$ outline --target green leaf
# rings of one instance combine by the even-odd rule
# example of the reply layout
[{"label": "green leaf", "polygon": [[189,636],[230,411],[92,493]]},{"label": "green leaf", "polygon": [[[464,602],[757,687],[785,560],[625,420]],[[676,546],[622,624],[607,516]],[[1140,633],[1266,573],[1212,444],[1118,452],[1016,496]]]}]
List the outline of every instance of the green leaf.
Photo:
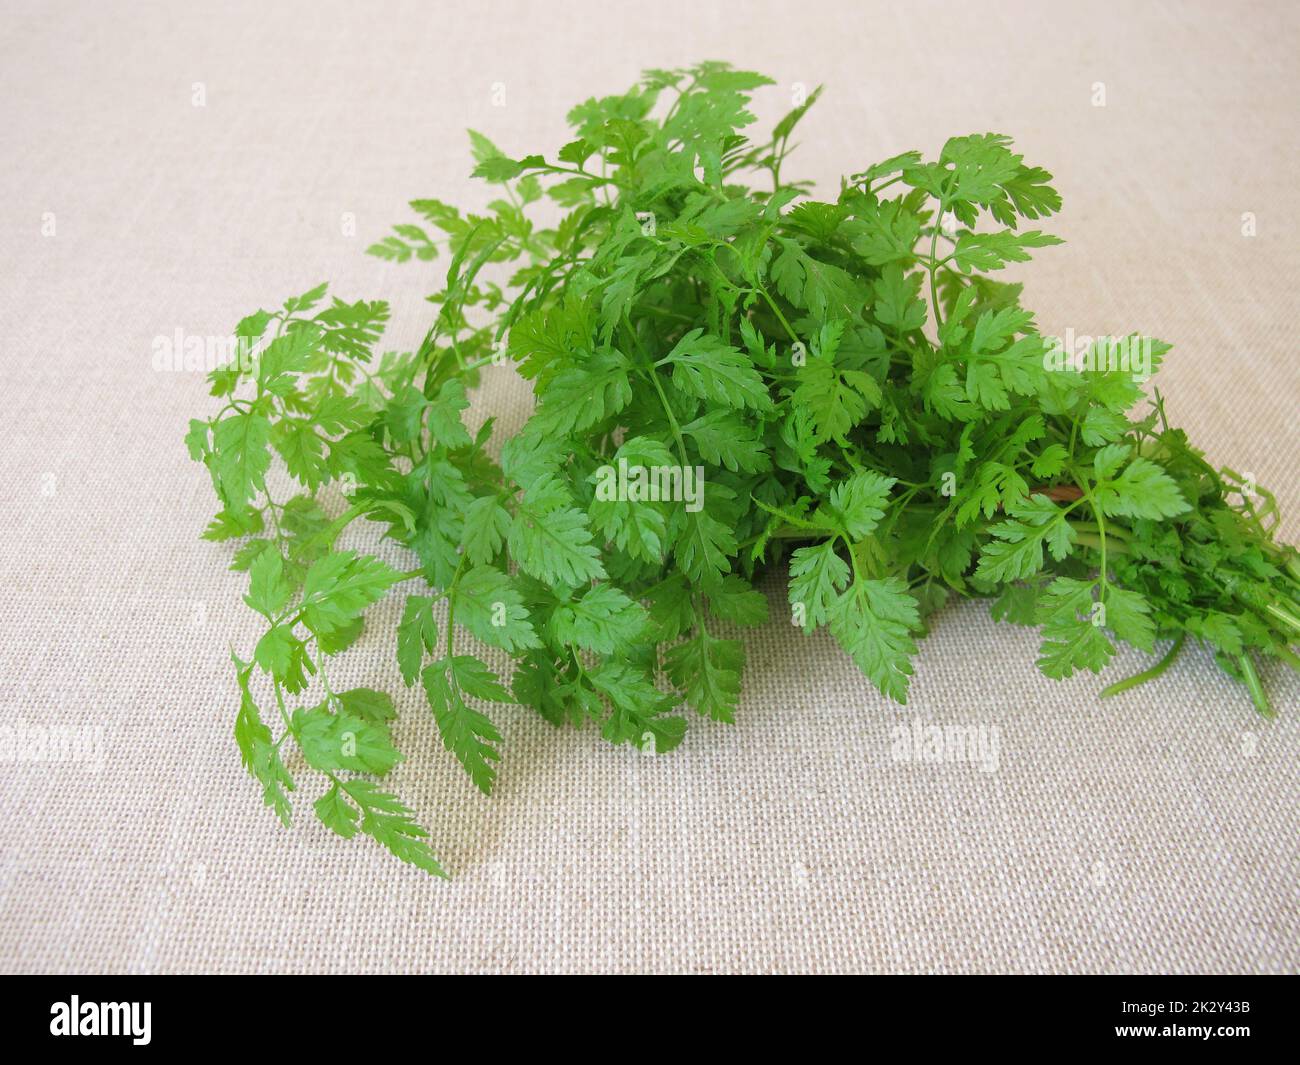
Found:
[{"label": "green leaf", "polygon": [[859,540],[872,533],[884,515],[890,491],[897,481],[876,471],[860,470],[833,488],[830,494],[830,506],[840,525],[852,539]]},{"label": "green leaf", "polygon": [[757,626],[767,622],[769,612],[767,598],[737,574],[728,574],[718,586],[710,588],[708,595],[710,606],[716,614],[728,621],[745,626]]},{"label": "green leaf", "polygon": [[291,627],[287,625],[275,625],[261,637],[255,649],[254,660],[264,670],[286,685],[292,691],[302,690],[306,682],[302,672],[305,650],[303,643],[294,636]]},{"label": "green leaf", "polygon": [[296,710],[292,716],[294,735],[309,765],[322,772],[348,771],[385,775],[402,757],[393,747],[386,725],[371,721],[346,711],[333,713],[323,704],[314,708]]},{"label": "green leaf", "polygon": [[436,442],[446,448],[453,449],[470,445],[472,441],[461,420],[460,413],[470,406],[463,382],[454,378],[442,385],[437,397],[428,405],[427,412],[429,430]]},{"label": "green leaf", "polygon": [[555,611],[551,622],[554,639],[561,644],[571,644],[599,654],[613,654],[619,648],[633,643],[640,637],[648,619],[645,610],[612,584],[599,584],[587,590],[580,598],[561,606]]},{"label": "green leaf", "polygon": [[910,633],[921,626],[916,599],[908,593],[906,583],[898,578],[893,577],[883,580],[856,580],[830,609],[830,632],[862,671],[884,695],[905,704],[912,669],[911,658],[916,649]]},{"label": "green leaf", "polygon": [[1107,590],[1104,601],[1106,625],[1117,637],[1147,652],[1153,651],[1156,631],[1147,601],[1138,593],[1111,586]]},{"label": "green leaf", "polygon": [[669,650],[665,658],[665,669],[675,685],[683,691],[687,702],[700,713],[716,720],[731,722],[739,702],[741,674],[744,666],[744,648],[740,641],[716,638],[700,627],[691,638]]},{"label": "green leaf", "polygon": [[726,407],[738,409],[749,408],[762,411],[772,410],[773,405],[763,380],[748,358],[740,350],[697,328],[684,335],[661,362],[672,365],[672,383],[687,394],[714,401]]},{"label": "green leaf", "polygon": [[834,540],[828,540],[815,546],[798,548],[792,553],[790,563],[789,601],[794,611],[793,621],[808,632],[828,622],[841,593],[850,581],[850,566],[836,553]]},{"label": "green leaf", "polygon": [[1013,520],[992,525],[989,530],[998,539],[990,542],[982,549],[976,575],[978,579],[997,583],[1028,578],[1042,569],[1044,543],[1048,546],[1054,558],[1059,560],[1067,557],[1075,540],[1075,530],[1064,519],[1063,513],[1045,496],[1040,494],[1011,509]]},{"label": "green leaf", "polygon": [[867,374],[859,371],[839,370],[831,358],[815,355],[809,357],[798,373],[798,385],[793,396],[794,404],[808,411],[815,429],[815,437],[818,442],[830,440],[846,443],[848,432],[863,421],[869,409],[880,406],[882,394],[878,383]]},{"label": "green leaf", "polygon": [[[471,671],[459,666],[449,670],[445,661],[426,666],[422,673],[423,686],[445,748],[458,759],[476,786],[486,794],[490,793],[497,772],[492,764],[500,760],[500,755],[492,744],[501,742],[501,736],[486,715],[468,705],[461,692],[466,677]],[[449,674],[456,676],[456,684],[449,681]],[[488,672],[483,665],[481,672]]]},{"label": "green leaf", "polygon": [[284,562],[279,550],[263,550],[254,559],[249,567],[250,589],[244,600],[251,608],[269,619],[276,617],[283,611],[292,593],[292,587],[284,576]]},{"label": "green leaf", "polygon": [[1111,516],[1153,519],[1171,518],[1187,512],[1190,508],[1173,480],[1160,466],[1148,459],[1140,456],[1133,459],[1118,478],[1105,480],[1093,490],[1093,498],[1104,513]]},{"label": "green leaf", "polygon": [[387,694],[370,688],[359,687],[336,693],[336,697],[343,711],[374,723],[382,723],[396,718],[396,710],[391,697]]},{"label": "green leaf", "polygon": [[584,515],[569,504],[571,498],[558,482],[547,476],[531,488],[519,505],[511,525],[508,540],[510,554],[525,573],[551,584],[579,585],[607,575]]},{"label": "green leaf", "polygon": [[794,239],[778,238],[777,243],[782,250],[772,260],[770,273],[780,295],[796,306],[806,308],[815,320],[825,320],[829,315],[853,317],[864,301],[864,286],[860,284],[844,269],[809,254]]},{"label": "green leaf", "polygon": [[264,488],[264,478],[270,464],[270,453],[268,447],[270,436],[270,422],[263,415],[250,411],[245,413],[229,414],[216,423],[213,442],[217,474],[228,507],[241,507]]},{"label": "green leaf", "polygon": [[285,418],[275,423],[272,432],[272,443],[284,459],[290,475],[309,489],[316,489],[327,477],[330,471],[325,455],[325,441],[316,433],[314,424],[311,420]]},{"label": "green leaf", "polygon": [[385,422],[394,441],[399,444],[407,443],[419,437],[424,412],[428,405],[428,401],[419,389],[408,385],[394,393],[385,410]]},{"label": "green leaf", "polygon": [[1039,619],[1044,637],[1037,665],[1044,674],[1055,679],[1069,678],[1076,671],[1086,669],[1097,674],[1114,654],[1114,647],[1106,637],[1100,622],[1101,615],[1094,612],[1093,590],[1095,582],[1061,577],[1051,583],[1039,601]]},{"label": "green leaf", "polygon": [[479,640],[513,653],[541,645],[530,621],[528,611],[509,577],[490,566],[475,566],[462,575],[453,593],[456,622],[464,624]]},{"label": "green leaf", "polygon": [[595,689],[609,701],[612,711],[602,728],[602,735],[611,743],[630,743],[646,753],[665,753],[681,743],[685,730],[685,719],[665,713],[675,705],[676,700],[661,693],[647,673],[624,663],[606,659],[587,675]]},{"label": "green leaf", "polygon": [[464,530],[461,543],[470,562],[476,566],[493,561],[500,552],[510,528],[510,515],[496,496],[482,496],[475,499],[466,510],[464,516]]},{"label": "green leaf", "polygon": [[755,431],[730,410],[714,410],[680,427],[684,435],[694,440],[701,456],[708,462],[735,472],[750,473],[763,472],[771,468],[771,461],[761,440],[755,435]]},{"label": "green leaf", "polygon": [[705,510],[696,512],[678,511],[681,523],[681,532],[675,544],[674,555],[682,570],[690,580],[710,586],[731,568],[730,556],[737,550],[737,543],[732,529]]},{"label": "green leaf", "polygon": [[546,384],[534,422],[537,430],[555,436],[561,436],[596,425],[612,417],[625,408],[633,398],[627,361],[616,353],[603,353],[582,365],[562,371]]},{"label": "green leaf", "polygon": [[874,284],[876,317],[883,324],[892,328],[897,332],[904,333],[921,328],[927,320],[926,304],[918,296],[923,276],[917,272],[906,276],[900,264],[894,263],[885,267]]},{"label": "green leaf", "polygon": [[1003,268],[1007,262],[1023,262],[1031,259],[1027,249],[1064,243],[1059,238],[1036,231],[1018,233],[1012,230],[1003,230],[996,232],[984,233],[962,232],[953,251],[953,259],[959,269],[967,273],[976,270],[994,270]]},{"label": "green leaf", "polygon": [[427,832],[413,820],[412,811],[392,795],[381,791],[374,782],[366,779],[353,779],[342,784],[343,789],[362,811],[360,828],[401,860],[434,875],[445,878],[446,874],[432,852],[426,840]]},{"label": "green leaf", "polygon": [[358,556],[349,550],[331,553],[313,564],[306,575],[303,589],[302,620],[315,633],[327,632],[345,627],[368,606],[383,596],[390,587],[401,580],[401,575],[379,559],[372,556]]},{"label": "green leaf", "polygon": [[[613,541],[616,548],[633,558],[658,563],[663,559],[667,537],[666,505],[643,500],[617,499],[602,499],[598,492],[589,504],[588,511],[592,526],[597,532]],[[615,454],[611,467],[618,468],[620,463],[626,463],[628,467],[641,466],[647,468],[673,466],[675,459],[664,442],[639,435],[625,441]],[[600,474],[592,474],[592,481],[599,480]]]},{"label": "green leaf", "polygon": [[289,827],[291,820],[291,806],[286,792],[294,790],[294,782],[280,758],[278,747],[272,743],[272,733],[263,723],[257,706],[251,694],[249,682],[251,667],[242,662],[232,652],[231,659],[235,665],[241,696],[241,700],[234,727],[234,733],[243,763],[253,777],[262,784],[264,804],[273,809],[283,825]]},{"label": "green leaf", "polygon": [[332,785],[329,791],[312,805],[321,822],[328,828],[344,838],[351,838],[356,834],[358,827],[357,822],[360,815],[358,810],[345,799],[338,783]]},{"label": "green leaf", "polygon": [[451,660],[450,667],[454,673],[457,685],[468,694],[474,697],[491,701],[508,703],[512,701],[509,693],[502,685],[494,673],[476,657],[465,655],[457,655]]},{"label": "green leaf", "polygon": [[425,596],[413,595],[407,597],[397,635],[397,657],[404,682],[408,687],[412,685],[419,674],[425,652],[432,652],[437,648],[438,630],[433,614],[434,599]]}]

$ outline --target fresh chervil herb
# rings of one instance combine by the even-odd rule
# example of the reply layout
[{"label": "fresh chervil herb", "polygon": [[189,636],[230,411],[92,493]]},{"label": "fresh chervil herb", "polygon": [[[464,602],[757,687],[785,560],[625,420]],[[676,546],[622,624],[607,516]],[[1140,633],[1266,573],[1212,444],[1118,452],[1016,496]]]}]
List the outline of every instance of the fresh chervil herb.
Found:
[{"label": "fresh chervil herb", "polygon": [[[627,94],[582,102],[569,113],[574,139],[547,154],[509,155],[473,132],[474,173],[501,191],[481,217],[429,198],[370,251],[390,261],[448,261],[432,324],[416,352],[379,354],[386,303],[326,301],[325,285],[240,321],[235,334],[258,354],[211,374],[221,410],[190,425],[186,446],[208,468],[221,508],[203,536],[241,542],[232,556],[265,632],[235,665],[239,699],[233,731],[244,763],[286,825],[300,784],[322,823],[345,838],[365,833],[407,862],[443,873],[411,811],[378,783],[401,758],[391,742],[392,698],[373,690],[332,691],[326,664],[360,638],[366,609],[399,585],[404,606],[392,643],[394,679],[422,693],[445,746],[483,792],[491,791],[503,750],[499,721],[521,703],[557,725],[595,725],[610,742],[667,752],[683,740],[685,712],[730,722],[741,709],[745,649],[730,627],[765,624],[769,605],[753,584],[770,567],[788,575],[790,619],[805,635],[823,626],[885,697],[906,701],[917,641],[950,596],[990,598],[995,617],[1042,627],[1039,667],[1052,679],[1103,669],[1120,640],[1162,656],[1152,670],[1103,691],[1120,692],[1163,672],[1190,637],[1208,648],[1266,716],[1272,713],[1255,665],[1264,656],[1300,667],[1300,563],[1294,548],[1273,541],[1277,510],[1267,491],[1208,463],[1141,387],[1169,347],[1139,335],[1098,339],[1081,353],[1039,333],[1017,286],[986,276],[1060,241],[1036,227],[1062,206],[1047,171],[1029,165],[996,133],[952,138],[933,161],[909,151],[845,178],[835,200],[816,200],[785,172],[791,134],[817,93],[762,138],[750,136],[749,94],[769,79],[708,62],[686,71],[651,71]],[[463,421],[472,388],[510,364],[534,386],[536,410],[517,435],[490,447],[492,420],[473,432]],[[407,571],[337,546],[345,527],[365,517],[410,553]],[[267,487],[277,454],[299,494],[273,501]],[[480,656],[483,645],[509,656],[511,676],[498,676]],[[287,743],[298,746],[309,780],[294,779],[284,758]],[[319,499],[347,500],[334,518]]]}]

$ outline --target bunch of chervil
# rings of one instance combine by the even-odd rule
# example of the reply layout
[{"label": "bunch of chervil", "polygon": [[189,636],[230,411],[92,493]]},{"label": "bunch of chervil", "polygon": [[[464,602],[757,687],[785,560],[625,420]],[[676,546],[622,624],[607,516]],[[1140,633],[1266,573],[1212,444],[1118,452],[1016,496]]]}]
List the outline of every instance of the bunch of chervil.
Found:
[{"label": "bunch of chervil", "polygon": [[[386,304],[323,302],[324,286],[240,322],[238,335],[258,356],[215,371],[212,392],[226,404],[213,418],[191,422],[188,447],[209,469],[222,506],[206,537],[242,540],[233,568],[249,571],[248,604],[266,619],[266,632],[236,668],[242,696],[234,730],[244,761],[285,823],[290,819],[288,741],[313,773],[315,813],[340,835],[369,834],[405,860],[442,872],[410,810],[375,782],[400,759],[390,740],[391,697],[371,689],[331,690],[327,662],[359,639],[366,607],[403,583],[395,662],[405,685],[420,683],[445,744],[485,793],[494,781],[501,704],[522,703],[556,724],[593,722],[610,741],[667,751],[683,739],[682,707],[730,721],[739,702],[745,648],[725,630],[768,620],[768,600],[753,587],[759,570],[788,566],[791,619],[809,633],[823,625],[885,696],[904,701],[922,621],[953,595],[991,597],[995,616],[1043,627],[1040,669],[1051,678],[1103,667],[1120,639],[1148,651],[1168,645],[1157,666],[1113,691],[1159,674],[1191,635],[1270,713],[1254,664],[1263,655],[1296,665],[1298,555],[1270,538],[1276,518],[1270,495],[1210,466],[1140,387],[1168,347],[1142,337],[1102,338],[1082,352],[1040,336],[1016,286],[984,276],[1057,240],[1025,225],[1060,208],[1047,172],[1025,165],[1002,135],[950,139],[936,162],[910,151],[849,177],[834,202],[815,201],[782,174],[791,132],[817,94],[784,118],[761,145],[746,137],[748,93],[768,79],[709,62],[689,71],[652,71],[629,93],[581,103],[569,115],[575,138],[552,155],[511,158],[474,133],[475,174],[501,189],[483,217],[428,199],[411,204],[427,225],[404,224],[371,251],[392,260],[451,258],[435,321],[417,352],[376,356]],[[472,434],[461,418],[483,366],[512,361],[534,387],[538,407],[520,433],[490,450],[491,421]],[[365,517],[411,551],[408,572],[335,546],[341,531]],[[272,501],[265,476],[277,454],[301,493]],[[511,676],[497,676],[474,650],[481,643],[509,652]],[[331,519],[317,499],[342,487],[347,509]]]}]

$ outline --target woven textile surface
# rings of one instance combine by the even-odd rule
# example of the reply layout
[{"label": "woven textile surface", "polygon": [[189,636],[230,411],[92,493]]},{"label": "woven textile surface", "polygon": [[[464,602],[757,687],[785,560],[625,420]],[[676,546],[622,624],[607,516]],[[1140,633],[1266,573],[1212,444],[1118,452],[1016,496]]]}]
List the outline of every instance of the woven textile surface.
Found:
[{"label": "woven textile surface", "polygon": [[[258,634],[227,546],[197,539],[213,508],[207,477],[181,444],[187,418],[214,411],[202,374],[153,370],[155,336],[227,334],[241,316],[329,279],[338,295],[391,301],[385,349],[410,350],[428,326],[431,267],[389,264],[362,254],[418,196],[481,207],[490,191],[470,179],[465,127],[481,129],[508,152],[550,151],[565,141],[564,112],[579,99],[625,89],[643,68],[722,58],[777,79],[754,106],[765,125],[787,110],[796,85],[828,84],[790,163],[833,197],[839,176],[911,147],[934,154],[949,135],[996,129],[1056,176],[1066,209],[1046,227],[1068,240],[1019,272],[1044,333],[1146,332],[1175,344],[1157,380],[1171,415],[1214,460],[1251,473],[1279,495],[1287,538],[1300,536],[1295,293],[1300,282],[1300,8],[1293,4],[785,3],[344,4],[0,4],[0,374],[6,422],[0,441],[0,724],[93,736],[94,758],[0,761],[0,969],[44,972],[511,971],[1290,971],[1300,970],[1300,682],[1268,669],[1280,716],[1267,724],[1198,647],[1158,681],[1102,703],[1094,676],[1053,683],[1035,671],[1036,634],[990,621],[982,603],[946,609],[922,646],[908,708],[886,703],[826,635],[806,638],[784,623],[784,573],[766,580],[775,622],[746,636],[750,663],[736,725],[694,722],[680,751],[656,758],[606,746],[594,732],[556,731],[524,707],[499,710],[505,757],[494,797],[480,796],[441,745],[419,691],[402,688],[393,654],[394,599],[372,611],[367,636],[334,667],[339,679],[394,692],[401,708],[395,789],[416,808],[453,880],[445,883],[403,866],[372,843],[330,837],[300,794],[294,830],[282,830],[241,768],[230,731],[237,702],[228,646],[248,652]],[[984,761],[933,763],[895,758],[897,725],[982,725],[998,744]],[[529,391],[510,368],[490,368],[473,412],[516,428],[529,411]],[[1113,681],[1148,664],[1128,650],[1107,675]],[[400,555],[357,528],[345,545]]]}]

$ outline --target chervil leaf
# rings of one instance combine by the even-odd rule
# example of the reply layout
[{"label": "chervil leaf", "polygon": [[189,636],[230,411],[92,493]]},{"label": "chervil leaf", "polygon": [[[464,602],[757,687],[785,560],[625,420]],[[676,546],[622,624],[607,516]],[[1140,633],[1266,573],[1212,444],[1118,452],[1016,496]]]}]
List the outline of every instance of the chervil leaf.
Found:
[{"label": "chervil leaf", "polygon": [[472,568],[459,579],[454,599],[457,622],[464,624],[476,637],[484,642],[511,652],[541,646],[521,597],[508,576],[491,566],[483,565]]},{"label": "chervil leaf", "polygon": [[622,663],[605,660],[588,675],[595,689],[609,701],[612,710],[602,729],[603,736],[612,743],[631,743],[647,753],[666,753],[681,744],[686,724],[681,717],[665,715],[675,702],[673,698],[664,696],[645,672]]},{"label": "chervil leaf", "polygon": [[342,710],[371,722],[382,723],[393,719],[397,714],[391,697],[385,693],[369,688],[359,687],[336,693],[336,697]]},{"label": "chervil leaf", "polygon": [[772,403],[763,380],[748,358],[737,349],[712,336],[706,335],[702,329],[694,329],[683,336],[661,362],[672,366],[672,382],[684,392],[733,408],[750,408],[762,411],[772,409]]},{"label": "chervil leaf", "polygon": [[325,454],[325,443],[310,420],[285,418],[275,424],[272,434],[272,442],[283,458],[290,474],[307,488],[314,489],[328,477],[329,469]]},{"label": "chervil leaf", "polygon": [[1103,632],[1102,614],[1094,613],[1093,583],[1062,577],[1052,582],[1040,600],[1038,615],[1044,637],[1037,665],[1046,675],[1055,679],[1067,678],[1077,670],[1087,669],[1095,673],[1100,671],[1114,653],[1114,648]]},{"label": "chervil leaf", "polygon": [[323,772],[343,770],[385,775],[402,757],[393,747],[386,726],[346,711],[334,713],[322,705],[305,710],[296,710],[293,715],[293,732],[306,759],[312,767]]},{"label": "chervil leaf", "polygon": [[1148,459],[1140,456],[1133,459],[1118,477],[1105,479],[1094,491],[1094,498],[1105,514],[1110,515],[1153,519],[1170,518],[1186,512],[1190,508],[1175,483],[1160,466]]},{"label": "chervil leaf", "polygon": [[728,574],[718,586],[709,589],[708,595],[710,606],[720,617],[737,624],[748,626],[756,626],[767,622],[769,613],[767,598],[737,574]]},{"label": "chervil leaf", "polygon": [[1033,499],[1015,508],[1012,520],[996,524],[988,530],[999,539],[986,544],[981,553],[976,575],[982,580],[998,582],[1024,579],[1038,572],[1043,567],[1043,546],[1047,544],[1053,557],[1059,560],[1066,557],[1075,538],[1074,528],[1063,520],[1063,515],[1048,498],[1037,494]]},{"label": "chervil leaf", "polygon": [[864,419],[869,409],[880,405],[882,392],[876,381],[864,372],[838,369],[831,358],[812,355],[798,373],[798,385],[793,396],[795,404],[807,410],[814,426],[817,441],[834,440],[845,443],[847,433]]},{"label": "chervil leaf", "polygon": [[[496,772],[492,763],[500,760],[500,756],[492,744],[501,742],[501,737],[486,715],[474,709],[465,701],[462,690],[474,694],[473,688],[487,667],[475,671],[456,663],[450,669],[445,661],[426,666],[422,673],[423,686],[445,747],[460,761],[476,786],[485,793],[490,793]],[[468,688],[463,688],[467,675],[475,678]]]},{"label": "chervil leaf", "polygon": [[870,534],[884,515],[890,491],[897,480],[870,469],[858,472],[832,489],[830,495],[830,508],[841,527],[854,539],[860,539]]},{"label": "chervil leaf", "polygon": [[828,540],[816,546],[798,548],[791,555],[790,568],[789,601],[794,611],[794,623],[809,631],[829,621],[833,609],[850,578],[849,565],[836,553],[834,541]]},{"label": "chervil leaf", "polygon": [[572,644],[599,654],[614,654],[617,648],[636,642],[647,623],[647,611],[611,584],[601,584],[591,588],[579,599],[559,607],[553,615],[551,623],[555,640],[563,644]]},{"label": "chervil leaf", "polygon": [[452,378],[443,385],[438,395],[427,407],[427,416],[429,429],[435,441],[442,446],[453,449],[469,445],[472,441],[461,420],[460,413],[469,407],[463,382]]},{"label": "chervil leaf", "polygon": [[278,550],[264,550],[257,555],[249,568],[250,589],[244,600],[251,608],[269,618],[279,615],[286,605],[293,589],[284,577],[283,559]]},{"label": "chervil leaf", "polygon": [[626,360],[616,352],[605,352],[582,365],[561,372],[545,387],[535,419],[538,430],[558,436],[590,427],[616,414],[631,401],[631,388]]},{"label": "chervil leaf", "polygon": [[296,375],[308,369],[320,339],[319,331],[311,327],[304,327],[281,335],[269,344],[259,357],[257,375],[259,385],[266,391],[279,396],[285,396],[295,385]]},{"label": "chervil leaf", "polygon": [[533,486],[521,501],[511,524],[508,541],[511,554],[524,572],[543,581],[577,585],[606,575],[584,514],[568,504],[569,496],[558,483],[548,477]]},{"label": "chervil leaf", "polygon": [[674,549],[676,561],[691,581],[709,584],[731,569],[730,556],[736,551],[737,543],[733,533],[725,524],[704,509],[697,512],[679,511],[681,530]]},{"label": "chervil leaf", "polygon": [[852,314],[854,306],[861,304],[865,286],[856,282],[851,275],[841,268],[807,253],[799,243],[792,239],[781,238],[777,241],[782,251],[771,261],[771,276],[780,294],[792,304],[807,309],[814,318],[822,321],[829,315]]},{"label": "chervil leaf", "polygon": [[708,462],[735,472],[756,473],[770,469],[771,461],[762,442],[751,427],[741,420],[738,415],[728,410],[714,410],[682,426],[682,432],[694,441],[702,457]]},{"label": "chervil leaf", "polygon": [[401,579],[401,575],[373,555],[358,557],[353,551],[332,552],[311,566],[306,575],[303,589],[302,614],[304,623],[315,632],[326,632],[344,627],[369,605],[383,596],[390,587]]},{"label": "chervil leaf", "polygon": [[669,650],[665,659],[665,669],[675,685],[683,691],[687,702],[702,715],[723,721],[732,721],[740,696],[740,676],[744,666],[744,649],[740,641],[716,638],[700,627],[691,638]]},{"label": "chervil leaf", "polygon": [[500,552],[510,528],[510,515],[496,496],[483,496],[474,500],[465,511],[462,544],[471,563],[478,565],[492,561]]},{"label": "chervil leaf", "polygon": [[359,811],[344,798],[340,787],[337,783],[332,785],[329,791],[312,805],[322,823],[328,828],[344,838],[351,838],[356,834]]},{"label": "chervil leaf", "polygon": [[230,414],[216,423],[213,438],[217,474],[224,498],[230,507],[240,507],[264,487],[264,477],[270,465],[268,445],[270,434],[270,422],[262,415],[249,411],[244,413]]},{"label": "chervil leaf", "polygon": [[875,309],[878,320],[898,332],[903,333],[920,328],[928,318],[924,302],[918,296],[922,279],[920,274],[905,275],[902,267],[897,264],[890,264],[883,269],[880,277],[875,283]]},{"label": "chervil leaf", "polygon": [[901,703],[905,703],[912,669],[911,658],[916,649],[910,633],[920,625],[916,599],[907,592],[906,584],[898,578],[854,581],[830,608],[830,629],[836,640],[881,692]]},{"label": "chervil leaf", "polygon": [[1007,262],[1024,262],[1030,259],[1027,249],[1064,243],[1058,238],[1035,230],[1019,233],[1009,229],[996,232],[984,233],[962,232],[953,251],[954,263],[963,271],[1001,269]]},{"label": "chervil leaf", "polygon": [[426,596],[413,595],[407,597],[397,635],[397,656],[403,679],[408,687],[413,684],[420,671],[425,652],[432,652],[437,648],[438,630],[433,614],[434,600]]},{"label": "chervil leaf", "polygon": [[445,878],[446,874],[434,856],[426,840],[427,831],[414,822],[411,810],[392,795],[381,791],[371,780],[353,779],[342,784],[342,788],[361,810],[361,830],[381,844],[401,860],[432,874]]},{"label": "chervil leaf", "polygon": [[1108,588],[1104,599],[1105,613],[1105,625],[1118,637],[1142,650],[1153,651],[1156,628],[1150,616],[1150,607],[1142,596],[1134,592],[1112,586]]}]

